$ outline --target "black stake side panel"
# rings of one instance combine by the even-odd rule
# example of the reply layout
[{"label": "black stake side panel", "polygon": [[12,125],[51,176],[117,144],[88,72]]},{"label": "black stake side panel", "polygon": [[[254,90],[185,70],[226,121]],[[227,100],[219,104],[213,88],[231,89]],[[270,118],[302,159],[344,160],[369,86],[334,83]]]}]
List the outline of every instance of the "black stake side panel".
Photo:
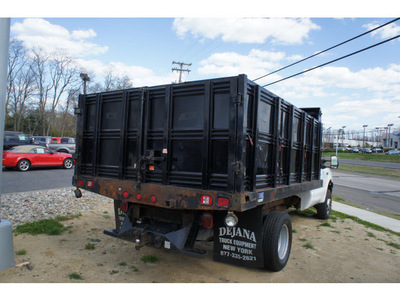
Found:
[{"label": "black stake side panel", "polygon": [[141,184],[146,183],[243,194],[267,189],[319,180],[321,133],[320,108],[305,109],[301,110],[256,84],[248,80],[246,74],[238,76],[150,87],[138,88],[86,95],[81,95],[79,99],[77,130],[77,145],[75,178],[84,177],[108,178],[132,181],[135,188],[140,189]]}]

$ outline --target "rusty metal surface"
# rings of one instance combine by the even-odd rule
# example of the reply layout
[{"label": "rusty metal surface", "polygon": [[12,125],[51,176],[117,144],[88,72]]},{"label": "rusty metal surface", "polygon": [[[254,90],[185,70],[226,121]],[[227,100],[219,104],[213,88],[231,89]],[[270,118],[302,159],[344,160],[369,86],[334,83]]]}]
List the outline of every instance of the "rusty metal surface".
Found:
[{"label": "rusty metal surface", "polygon": [[[320,187],[322,183],[319,180],[306,183],[267,189],[255,192],[235,193],[227,193],[222,191],[204,190],[167,185],[146,183],[142,183],[139,189],[136,181],[115,179],[100,177],[89,177],[79,176],[79,179],[89,180],[93,180],[93,187],[78,187],[117,200],[141,204],[170,209],[205,210],[215,210],[246,211],[260,205],[268,204],[271,208],[274,204],[279,205],[279,200],[293,195],[305,189],[310,189]],[[221,207],[217,205],[217,201],[218,197],[230,198],[230,203],[229,207]],[[200,204],[201,195],[209,195],[212,199],[212,205],[207,205]],[[76,187],[78,177],[74,176],[73,183]],[[152,196],[156,198],[152,202]]]},{"label": "rusty metal surface", "polygon": [[[79,176],[80,179],[93,180],[93,187],[79,187],[113,199],[117,199],[123,201],[137,203],[159,207],[173,209],[208,210],[241,210],[241,204],[245,202],[245,194],[230,194],[225,192],[195,189],[191,188],[186,188],[175,186],[169,186],[158,184],[142,183],[138,191],[136,182],[128,180],[121,180],[99,177],[91,178]],[[217,206],[217,197],[226,197],[230,199],[230,204],[229,208]],[[213,197],[212,205],[200,205],[200,199],[201,195],[207,195]],[[156,202],[151,200],[152,195],[156,197]],[[76,181],[76,177],[74,177],[74,185],[77,186]],[[127,192],[127,198],[123,195]],[[137,198],[140,194],[140,199]]]}]

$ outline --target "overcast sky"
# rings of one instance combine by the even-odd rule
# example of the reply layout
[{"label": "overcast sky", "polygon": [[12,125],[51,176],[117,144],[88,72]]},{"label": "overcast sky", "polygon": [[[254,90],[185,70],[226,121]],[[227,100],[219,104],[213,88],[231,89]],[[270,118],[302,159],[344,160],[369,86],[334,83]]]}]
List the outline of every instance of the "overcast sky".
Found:
[{"label": "overcast sky", "polygon": [[[178,73],[171,71],[173,60],[193,64],[188,67],[192,72],[183,76],[186,81],[244,74],[253,79],[268,73],[346,40],[393,19],[389,18],[305,18],[239,18],[235,16],[227,18],[186,18],[67,18],[20,17],[11,18],[11,36],[20,40],[28,47],[40,47],[49,51],[62,48],[99,81],[109,67],[117,74],[130,77],[134,86],[147,86],[170,83],[178,79]],[[361,53],[302,75],[268,86],[269,90],[299,107],[322,107],[324,128],[331,127],[335,129],[345,126],[349,128],[362,131],[362,125],[367,124],[369,129],[394,123],[396,128],[400,125],[400,38]],[[261,86],[359,50],[400,34],[400,20],[377,31],[293,67],[256,81]]]}]

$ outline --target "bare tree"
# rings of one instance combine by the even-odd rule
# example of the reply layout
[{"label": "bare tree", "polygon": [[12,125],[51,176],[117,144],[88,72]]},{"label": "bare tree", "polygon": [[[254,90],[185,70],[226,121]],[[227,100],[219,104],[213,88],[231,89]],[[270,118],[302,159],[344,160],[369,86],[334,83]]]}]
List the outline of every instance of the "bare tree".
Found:
[{"label": "bare tree", "polygon": [[[67,126],[68,128],[69,119],[71,119],[71,116],[74,116],[72,111],[70,110],[77,106],[78,97],[79,93],[79,88],[74,88],[76,89],[69,89],[68,91],[68,95],[65,107],[61,107],[62,109],[62,114],[61,133],[61,137],[64,137],[64,132],[66,128]],[[77,124],[69,124],[73,126]]]},{"label": "bare tree", "polygon": [[111,66],[110,65],[107,69],[104,84],[103,91],[107,91],[123,89],[129,88],[133,87],[128,76],[126,75],[122,77],[115,75],[114,76],[113,70]]},{"label": "bare tree", "polygon": [[12,114],[14,121],[14,131],[21,131],[21,124],[22,120],[25,115],[26,106],[33,96],[36,89],[34,83],[35,79],[35,75],[30,64],[24,67],[26,68],[21,69],[17,75],[14,79],[14,83],[12,86],[12,96],[10,99],[10,111]]},{"label": "bare tree", "polygon": [[48,97],[50,92],[53,87],[51,82],[49,82],[48,77],[47,64],[50,57],[41,49],[32,49],[33,65],[33,69],[35,73],[35,78],[36,84],[38,91],[37,99],[38,103],[38,109],[42,131],[42,135],[45,135],[46,121],[46,108]]},{"label": "bare tree", "polygon": [[34,80],[35,75],[32,69],[32,64],[27,52],[20,41],[13,39],[10,44],[8,70],[8,81],[6,103],[6,114],[10,114],[13,120],[13,130],[17,131],[21,130],[21,123],[25,113],[25,108],[27,103],[33,95],[35,89]]},{"label": "bare tree", "polygon": [[116,84],[116,89],[125,89],[133,87],[131,81],[127,75],[126,75],[122,77],[118,77]]},{"label": "bare tree", "polygon": [[68,87],[72,88],[76,88],[80,83],[77,70],[74,64],[72,59],[61,52],[57,52],[52,55],[49,65],[50,79],[52,83],[52,89],[51,94],[52,94],[50,106],[50,113],[48,119],[46,135],[49,135],[50,129],[51,129],[52,121],[55,117],[55,112],[60,102],[61,98],[66,91]]},{"label": "bare tree", "polygon": [[115,77],[113,73],[112,67],[108,65],[105,77],[104,86],[103,91],[110,91],[115,89],[114,87]]},{"label": "bare tree", "polygon": [[15,82],[15,78],[19,71],[19,69],[23,67],[25,58],[26,52],[21,42],[15,39],[10,40],[9,51],[8,69],[7,80],[7,86],[6,109],[6,115],[8,112],[8,107],[10,100],[12,96],[13,89]]},{"label": "bare tree", "polygon": [[42,135],[49,135],[58,105],[59,105],[68,88],[74,88],[80,85],[79,75],[73,60],[62,52],[61,51],[49,54],[40,49],[34,49],[33,54],[34,68],[36,77],[36,83],[38,91],[38,95],[37,99],[42,128]]}]

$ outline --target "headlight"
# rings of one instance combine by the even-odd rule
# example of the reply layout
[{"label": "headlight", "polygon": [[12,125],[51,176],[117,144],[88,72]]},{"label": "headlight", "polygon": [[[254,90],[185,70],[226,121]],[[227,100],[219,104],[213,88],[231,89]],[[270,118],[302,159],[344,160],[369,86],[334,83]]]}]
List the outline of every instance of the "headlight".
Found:
[{"label": "headlight", "polygon": [[224,221],[226,226],[231,227],[235,227],[238,223],[238,217],[232,212],[228,212],[227,216],[226,216]]}]

